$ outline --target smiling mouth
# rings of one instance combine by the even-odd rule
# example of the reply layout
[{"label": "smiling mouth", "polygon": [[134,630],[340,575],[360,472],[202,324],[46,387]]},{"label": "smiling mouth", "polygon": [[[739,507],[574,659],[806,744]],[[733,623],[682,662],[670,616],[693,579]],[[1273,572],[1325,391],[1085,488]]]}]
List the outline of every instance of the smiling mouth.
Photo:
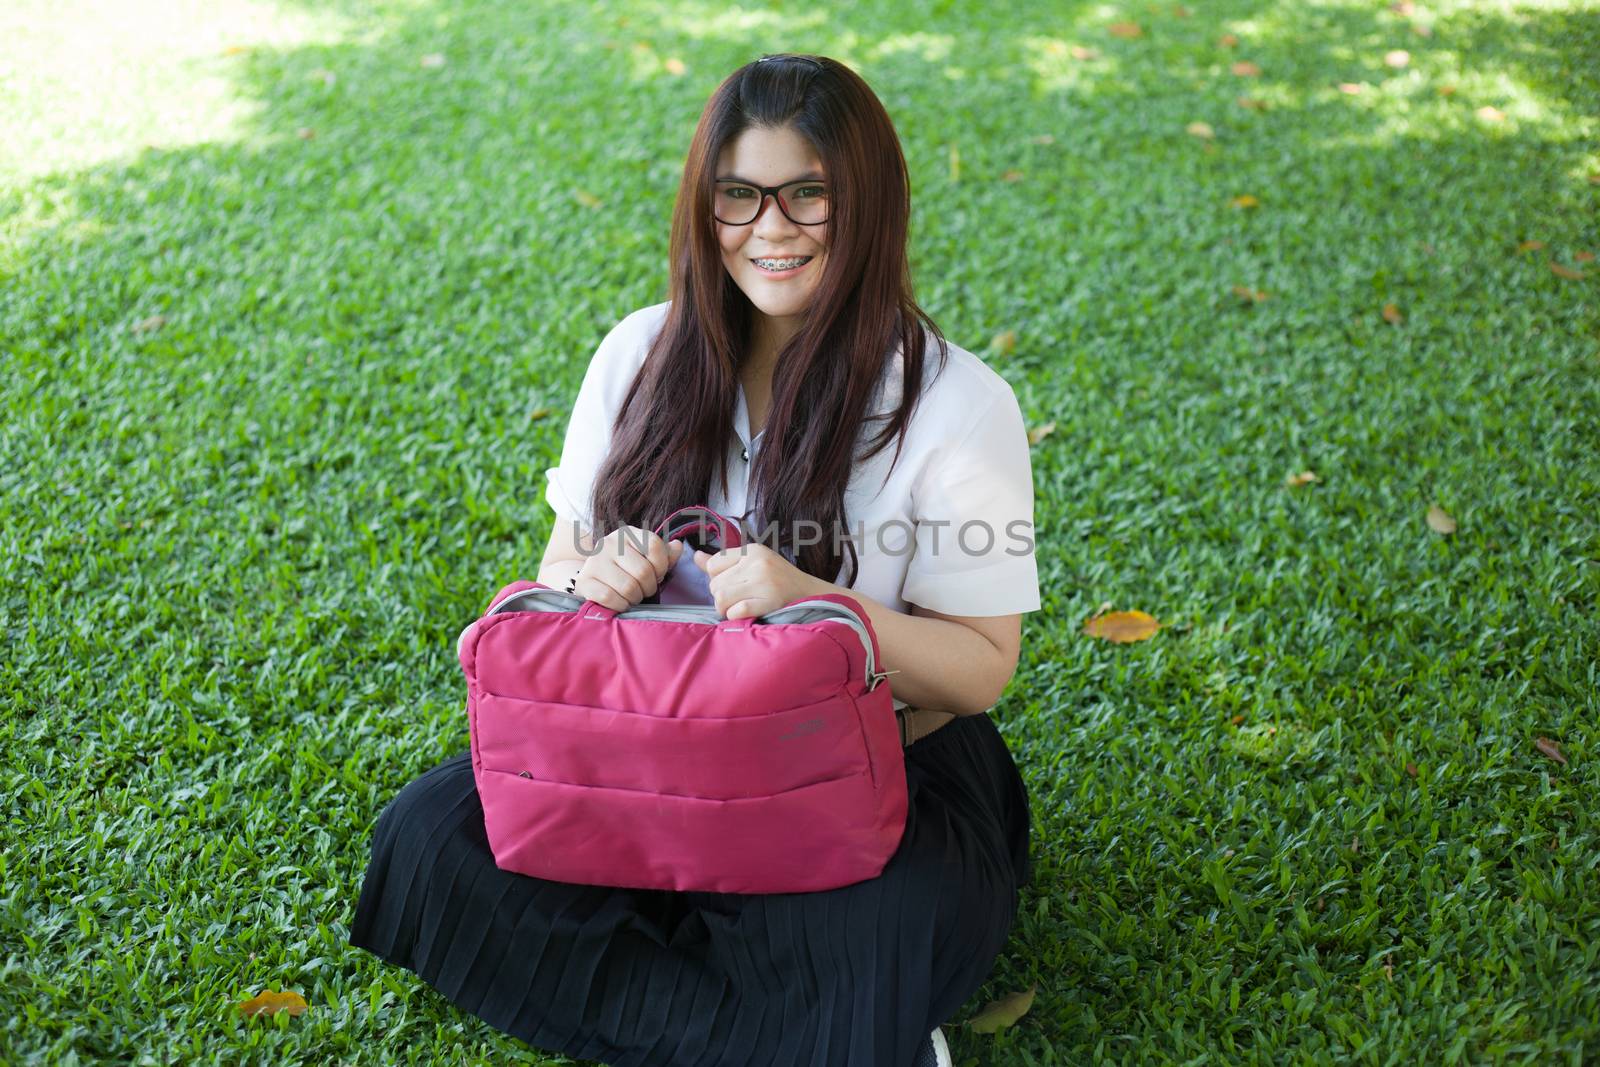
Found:
[{"label": "smiling mouth", "polygon": [[[799,270],[810,263],[814,257],[809,256],[805,257],[789,257],[760,260],[752,258],[750,262],[759,270],[765,273],[776,275],[786,275]],[[781,267],[767,266],[762,264],[764,263],[785,264]]]}]

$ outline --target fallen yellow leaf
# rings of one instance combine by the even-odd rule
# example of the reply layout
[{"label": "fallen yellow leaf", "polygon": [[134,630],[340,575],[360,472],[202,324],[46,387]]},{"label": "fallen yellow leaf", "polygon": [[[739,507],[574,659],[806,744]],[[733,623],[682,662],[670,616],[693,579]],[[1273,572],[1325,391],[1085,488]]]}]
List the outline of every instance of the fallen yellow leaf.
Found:
[{"label": "fallen yellow leaf", "polygon": [[1392,304],[1385,304],[1382,309],[1382,316],[1385,321],[1393,325],[1400,325],[1404,320],[1404,315],[1397,306]]},{"label": "fallen yellow leaf", "polygon": [[1006,330],[994,336],[991,341],[991,345],[994,350],[1002,354],[1009,354],[1014,351],[1016,342],[1016,332],[1012,330]]},{"label": "fallen yellow leaf", "polygon": [[1457,88],[1453,85],[1447,84],[1438,87],[1438,93],[1443,96],[1448,97],[1453,96]]},{"label": "fallen yellow leaf", "polygon": [[580,203],[589,208],[596,208],[600,206],[601,202],[600,198],[585,190],[575,190],[573,195]]},{"label": "fallen yellow leaf", "polygon": [[1146,640],[1160,630],[1160,623],[1153,617],[1142,611],[1133,610],[1106,613],[1092,616],[1084,622],[1084,634],[1116,643],[1131,643]]},{"label": "fallen yellow leaf", "polygon": [[680,76],[685,73],[686,67],[682,60],[676,57],[670,57],[663,62],[664,69],[670,74],[676,76]]},{"label": "fallen yellow leaf", "polygon": [[1142,29],[1137,23],[1129,22],[1116,22],[1110,24],[1107,28],[1110,34],[1117,37],[1127,39],[1137,38],[1142,35]]},{"label": "fallen yellow leaf", "polygon": [[299,993],[287,990],[279,992],[268,989],[235,1006],[240,1015],[250,1017],[261,1014],[273,1014],[282,1011],[292,1016],[298,1016],[308,1010],[308,1005]]},{"label": "fallen yellow leaf", "polygon": [[1448,535],[1454,533],[1457,528],[1456,520],[1437,504],[1432,504],[1426,514],[1426,523],[1433,531],[1442,535]]},{"label": "fallen yellow leaf", "polygon": [[1254,195],[1248,194],[1244,194],[1233,197],[1229,202],[1233,207],[1241,209],[1252,209],[1258,207],[1260,202]]},{"label": "fallen yellow leaf", "polygon": [[1348,95],[1358,95],[1364,91],[1365,86],[1361,83],[1354,83],[1344,82],[1337,85],[1338,92]]},{"label": "fallen yellow leaf", "polygon": [[1491,106],[1485,106],[1480,108],[1475,112],[1477,116],[1487,122],[1498,123],[1505,119],[1505,113],[1499,109]]},{"label": "fallen yellow leaf", "polygon": [[1030,1008],[1035,996],[1037,987],[1035,983],[1029,990],[1011,993],[999,1000],[990,1002],[976,1015],[963,1024],[973,1031],[983,1033],[994,1033],[1014,1025]]},{"label": "fallen yellow leaf", "polygon": [[1055,430],[1056,425],[1053,421],[1032,429],[1028,430],[1028,437],[1030,445],[1036,445]]},{"label": "fallen yellow leaf", "polygon": [[1304,471],[1297,474],[1292,475],[1286,478],[1286,485],[1292,487],[1296,487],[1312,483],[1320,482],[1320,478],[1313,472],[1309,471]]},{"label": "fallen yellow leaf", "polygon": [[1267,292],[1240,285],[1234,285],[1231,291],[1242,300],[1251,303],[1259,303],[1266,300],[1270,296]]},{"label": "fallen yellow leaf", "polygon": [[1568,764],[1568,760],[1562,752],[1558,743],[1548,738],[1541,736],[1536,739],[1535,745],[1541,753],[1564,766]]},{"label": "fallen yellow leaf", "polygon": [[1069,54],[1074,60],[1083,61],[1089,60],[1095,58],[1101,53],[1095,48],[1078,45],[1074,45],[1069,50]]},{"label": "fallen yellow leaf", "polygon": [[1213,138],[1215,135],[1213,128],[1208,124],[1202,121],[1197,121],[1189,124],[1186,128],[1186,132],[1193,136],[1200,138],[1207,139]]}]

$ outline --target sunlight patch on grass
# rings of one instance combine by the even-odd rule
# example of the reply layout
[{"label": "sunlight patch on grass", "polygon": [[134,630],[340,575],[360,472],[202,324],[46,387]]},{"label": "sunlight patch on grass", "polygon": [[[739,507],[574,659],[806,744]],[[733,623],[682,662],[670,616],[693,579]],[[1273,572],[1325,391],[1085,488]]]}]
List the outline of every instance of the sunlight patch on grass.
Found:
[{"label": "sunlight patch on grass", "polygon": [[262,102],[241,96],[229,66],[247,59],[251,51],[290,48],[341,39],[345,22],[331,14],[284,10],[252,0],[183,0],[157,5],[137,5],[114,0],[22,0],[0,7],[0,69],[20,72],[20,79],[0,79],[0,139],[9,149],[0,155],[0,175],[35,176],[85,168],[144,150],[240,139],[247,119],[261,110]]}]

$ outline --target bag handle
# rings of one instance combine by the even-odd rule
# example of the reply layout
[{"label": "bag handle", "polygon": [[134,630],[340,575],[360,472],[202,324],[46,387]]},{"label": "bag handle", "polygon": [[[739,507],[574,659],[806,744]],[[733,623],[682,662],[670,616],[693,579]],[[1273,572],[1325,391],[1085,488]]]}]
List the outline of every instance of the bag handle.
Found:
[{"label": "bag handle", "polygon": [[743,540],[737,523],[704,505],[692,505],[678,509],[670,514],[656,527],[655,532],[669,542],[691,533],[704,532],[721,549],[741,547]]}]

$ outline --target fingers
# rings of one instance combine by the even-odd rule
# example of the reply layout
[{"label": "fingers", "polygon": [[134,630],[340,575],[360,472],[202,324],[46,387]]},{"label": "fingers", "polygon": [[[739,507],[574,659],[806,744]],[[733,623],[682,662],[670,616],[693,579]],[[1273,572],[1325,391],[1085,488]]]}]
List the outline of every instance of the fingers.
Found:
[{"label": "fingers", "polygon": [[668,542],[654,531],[624,525],[606,536],[609,551],[593,555],[581,568],[575,591],[614,610],[621,611],[656,593],[682,552],[683,542]]}]

